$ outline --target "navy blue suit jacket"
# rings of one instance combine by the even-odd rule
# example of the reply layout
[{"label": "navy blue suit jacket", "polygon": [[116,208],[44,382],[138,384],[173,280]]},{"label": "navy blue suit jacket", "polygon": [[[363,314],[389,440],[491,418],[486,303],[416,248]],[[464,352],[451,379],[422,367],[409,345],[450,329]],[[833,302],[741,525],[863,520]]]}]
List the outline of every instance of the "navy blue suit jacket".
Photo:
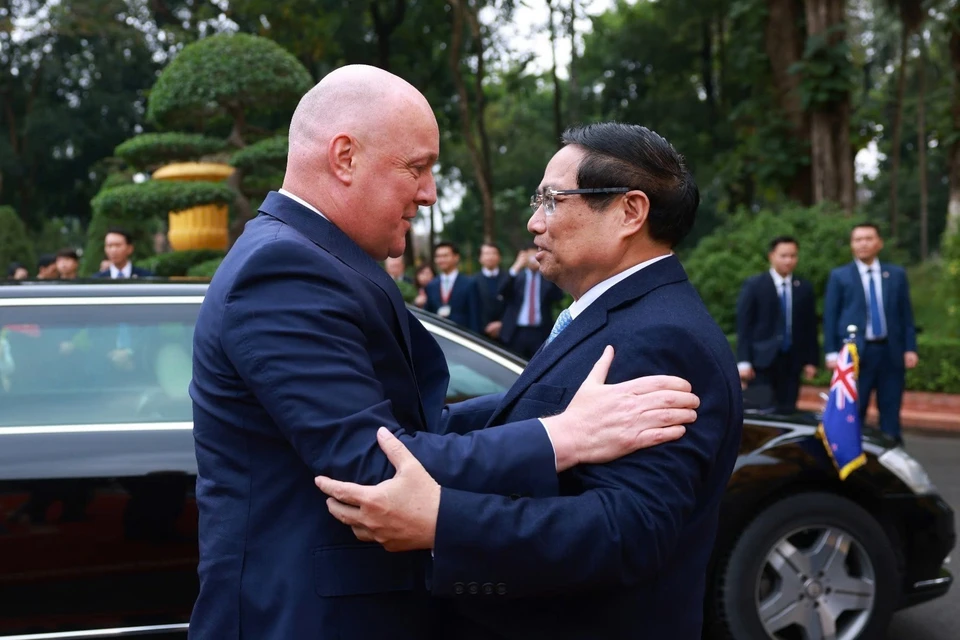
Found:
[{"label": "navy blue suit jacket", "polygon": [[[743,284],[737,303],[737,361],[750,362],[755,369],[765,369],[772,365],[782,345],[783,333],[780,299],[776,286],[768,271],[748,278]],[[811,282],[793,276],[792,281],[792,349],[797,356],[795,364],[798,372],[804,365],[818,365],[819,357],[815,296]]]},{"label": "navy blue suit jacket", "polygon": [[[680,440],[640,451],[606,465],[580,465],[560,475],[560,496],[540,499],[485,495],[443,487],[434,550],[433,593],[453,598],[453,624],[446,636],[460,640],[513,638],[700,640],[706,571],[717,528],[720,503],[737,457],[742,427],[741,388],[730,344],[709,314],[675,256],[650,265],[607,291],[532,359],[523,374],[493,410],[488,425],[564,410],[608,343],[617,350],[607,381],[613,383],[649,374],[670,374],[685,377],[702,400],[697,420]],[[473,402],[478,414],[484,399]]]},{"label": "navy blue suit jacket", "polygon": [[[525,270],[521,270],[516,276],[511,276],[508,271],[508,277],[502,283],[500,292],[504,305],[500,340],[505,343],[509,342],[515,333],[519,314],[523,306],[526,282]],[[543,341],[548,337],[554,323],[552,312],[553,305],[562,300],[564,293],[557,285],[541,277],[540,290],[541,329]]]},{"label": "navy blue suit jacket", "polygon": [[510,278],[508,271],[501,269],[496,277],[487,277],[481,272],[475,276],[480,296],[481,308],[481,316],[480,321],[482,331],[490,322],[501,321],[504,313],[504,302],[501,292],[502,285]]},{"label": "navy blue suit jacket", "polygon": [[[131,269],[131,277],[150,277],[154,275],[151,271],[133,265]],[[104,278],[111,279],[111,271],[108,269],[97,273],[91,277],[100,278]]]},{"label": "navy blue suit jacket", "polygon": [[[857,348],[863,350],[866,333],[867,313],[867,301],[860,273],[855,261],[831,271],[827,286],[824,310],[824,349],[826,353],[837,353],[848,336],[847,325],[855,325],[857,329]],[[903,267],[881,262],[882,295],[888,342],[888,347],[896,362],[903,366],[903,353],[917,350],[915,328],[907,278]]]},{"label": "navy blue suit jacket", "polygon": [[[475,332],[482,332],[482,327],[480,326],[481,308],[480,293],[475,279],[459,271],[447,303],[451,309],[451,313],[448,319]],[[443,304],[441,294],[440,279],[439,275],[426,285],[425,292],[427,299],[424,309],[435,314]]]},{"label": "navy blue suit jacket", "polygon": [[508,494],[554,495],[557,485],[554,452],[538,419],[466,435],[440,435],[448,373],[440,346],[406,309],[396,285],[379,265],[325,218],[272,191],[216,272],[201,308],[194,337],[194,370],[191,388],[198,473],[196,496],[199,509],[200,591],[191,619],[190,636],[197,639],[318,640],[420,639],[429,637],[435,619],[425,578],[429,552],[388,553],[378,545],[358,542],[351,530],[330,516],[313,477],[320,474],[371,486],[393,475],[393,469],[376,444],[375,432],[382,424],[393,430],[440,483],[466,490]]}]

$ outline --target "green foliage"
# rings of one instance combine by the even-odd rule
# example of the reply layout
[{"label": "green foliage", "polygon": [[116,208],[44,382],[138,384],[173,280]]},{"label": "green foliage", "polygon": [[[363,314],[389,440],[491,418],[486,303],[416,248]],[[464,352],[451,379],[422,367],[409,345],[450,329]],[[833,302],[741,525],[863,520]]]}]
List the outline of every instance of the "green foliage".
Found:
[{"label": "green foliage", "polygon": [[769,241],[780,235],[793,235],[799,242],[800,248],[797,275],[812,281],[819,304],[821,304],[830,270],[851,260],[849,237],[852,221],[828,205],[808,208],[793,205],[785,207],[778,211],[765,210],[755,214],[742,210],[730,217],[722,226],[696,246],[685,261],[686,270],[714,318],[727,334],[735,331],[736,301],[743,282],[747,277],[769,269],[767,254]]},{"label": "green foliage", "polygon": [[271,167],[282,169],[285,167],[288,147],[287,135],[268,138],[247,146],[235,152],[229,160],[229,164],[246,172],[251,172]]},{"label": "green foliage", "polygon": [[215,269],[214,265],[211,269],[211,264],[215,262],[219,264],[226,252],[219,250],[199,249],[195,250],[180,251],[158,254],[143,262],[142,266],[154,272],[156,276],[165,278],[186,276],[205,275],[201,273],[192,273],[193,270],[202,266],[210,270],[210,276]]},{"label": "green foliage", "polygon": [[850,48],[846,39],[837,39],[838,32],[842,37],[845,25],[835,25],[820,34],[808,37],[802,59],[793,65],[791,72],[801,74],[801,99],[805,109],[820,110],[828,108],[847,99],[853,86],[855,70],[850,59]]},{"label": "green foliage", "polygon": [[188,269],[186,275],[191,277],[212,278],[217,269],[223,261],[223,257],[218,257],[200,263],[193,266]]},{"label": "green foliage", "polygon": [[947,311],[946,330],[954,335],[960,335],[960,231],[955,229],[951,232],[945,232],[942,241],[943,279],[942,278],[943,294],[942,303]]},{"label": "green foliage", "polygon": [[165,216],[171,211],[177,211],[204,204],[228,204],[234,201],[235,193],[224,183],[150,180],[140,184],[131,184],[101,191],[92,201],[93,209],[106,216],[125,219],[132,218],[143,219],[160,216]]},{"label": "green foliage", "polygon": [[149,169],[165,163],[196,160],[204,156],[225,150],[228,144],[223,140],[198,134],[169,132],[167,133],[145,133],[130,139],[117,146],[114,153],[133,167],[140,169]]},{"label": "green foliage", "polygon": [[410,283],[401,280],[397,282],[398,287],[405,302],[412,304],[418,293],[417,287]]},{"label": "green foliage", "polygon": [[6,271],[9,264],[14,261],[22,264],[32,274],[37,263],[34,249],[29,240],[25,226],[13,208],[6,206],[0,206],[0,267],[3,271],[1,277],[6,277]]},{"label": "green foliage", "polygon": [[266,38],[241,33],[237,34],[220,34],[199,40],[185,47],[162,72],[150,93],[147,114],[148,120],[168,128],[192,125],[198,121],[225,114],[235,119],[247,117],[251,114],[293,109],[300,97],[314,84],[310,74],[297,59],[275,42]]}]

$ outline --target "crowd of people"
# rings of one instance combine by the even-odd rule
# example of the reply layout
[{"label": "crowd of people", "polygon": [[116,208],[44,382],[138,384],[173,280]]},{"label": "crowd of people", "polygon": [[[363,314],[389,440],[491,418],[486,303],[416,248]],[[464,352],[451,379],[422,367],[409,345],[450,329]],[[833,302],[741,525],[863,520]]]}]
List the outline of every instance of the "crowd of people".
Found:
[{"label": "crowd of people", "polygon": [[[91,277],[117,279],[147,277],[153,275],[149,270],[134,266],[131,257],[135,249],[132,236],[126,229],[116,227],[108,230],[104,237],[104,256],[99,265],[99,270]],[[54,254],[44,254],[39,257],[33,278],[37,280],[78,280],[80,256],[76,249],[65,248]],[[18,261],[8,265],[7,280],[29,280],[31,276],[29,269]]]}]

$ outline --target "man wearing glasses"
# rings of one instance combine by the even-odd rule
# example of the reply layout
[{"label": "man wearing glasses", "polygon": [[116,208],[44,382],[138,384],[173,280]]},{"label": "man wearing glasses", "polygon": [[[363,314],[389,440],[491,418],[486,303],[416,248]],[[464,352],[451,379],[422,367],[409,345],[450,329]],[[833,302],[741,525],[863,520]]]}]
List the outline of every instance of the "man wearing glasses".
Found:
[{"label": "man wearing glasses", "polygon": [[472,400],[475,413],[488,412],[487,428],[533,415],[562,411],[606,344],[618,353],[609,375],[619,381],[660,371],[687,379],[701,400],[697,419],[683,438],[603,464],[578,466],[560,475],[558,495],[543,497],[504,496],[458,491],[435,481],[399,441],[381,429],[381,446],[397,469],[396,477],[369,488],[317,477],[318,487],[330,496],[327,509],[362,540],[375,540],[389,550],[430,549],[433,555],[431,578],[433,595],[450,599],[449,637],[464,640],[528,638],[700,640],[706,570],[715,537],[721,499],[736,460],[742,425],[742,399],[736,362],[725,336],[710,316],[671,249],[692,229],[700,194],[681,156],[660,136],[642,126],[606,123],[567,131],[530,205],[534,212],[526,228],[534,234],[540,273],[574,296],[574,303],[561,313],[549,337],[513,387],[502,398]]}]

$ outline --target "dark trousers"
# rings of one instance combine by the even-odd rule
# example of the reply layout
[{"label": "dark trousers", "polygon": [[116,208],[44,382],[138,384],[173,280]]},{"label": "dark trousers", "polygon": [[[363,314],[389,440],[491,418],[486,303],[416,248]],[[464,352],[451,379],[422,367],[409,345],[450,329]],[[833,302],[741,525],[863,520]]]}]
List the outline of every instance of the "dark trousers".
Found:
[{"label": "dark trousers", "polygon": [[529,360],[537,351],[545,340],[547,336],[543,327],[531,327],[517,326],[507,346],[508,348],[519,356]]},{"label": "dark trousers", "polygon": [[795,351],[791,348],[784,352],[780,352],[769,367],[755,370],[756,377],[750,385],[767,386],[771,392],[771,400],[777,413],[790,414],[795,412],[799,393],[799,382],[800,368]]},{"label": "dark trousers", "polygon": [[870,399],[871,393],[876,392],[877,404],[880,420],[880,429],[889,436],[902,443],[900,415],[905,378],[905,368],[902,355],[892,353],[886,341],[878,343],[866,343],[860,357],[858,387],[861,421],[863,421]]}]

